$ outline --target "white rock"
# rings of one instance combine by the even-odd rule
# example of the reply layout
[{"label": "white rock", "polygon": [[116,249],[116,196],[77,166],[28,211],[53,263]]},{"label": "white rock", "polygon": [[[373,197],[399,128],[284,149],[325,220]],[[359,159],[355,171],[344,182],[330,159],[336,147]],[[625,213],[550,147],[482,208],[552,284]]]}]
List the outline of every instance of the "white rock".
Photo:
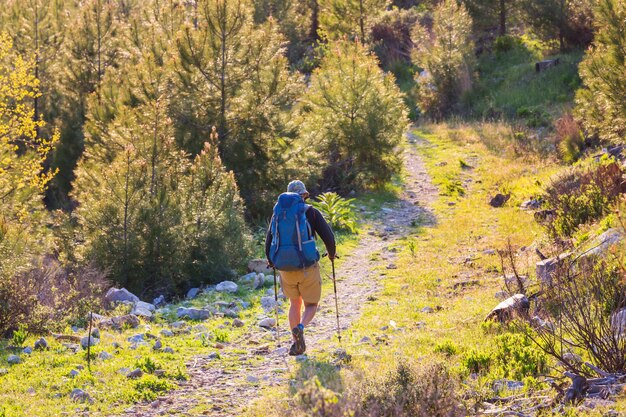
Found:
[{"label": "white rock", "polygon": [[93,346],[99,344],[99,339],[92,336],[86,336],[82,338],[81,339],[80,344],[83,349],[87,349],[88,345]]},{"label": "white rock", "polygon": [[9,355],[7,358],[7,362],[12,365],[18,364],[21,363],[21,359],[19,356],[15,355]]},{"label": "white rock", "polygon": [[231,281],[223,281],[216,285],[216,286],[215,290],[219,292],[227,292],[232,293],[237,292],[238,288],[237,284]]},{"label": "white rock", "polygon": [[271,275],[273,273],[272,269],[267,266],[267,260],[263,259],[254,259],[249,261],[248,266],[248,270],[252,272],[259,273],[267,275]]},{"label": "white rock", "polygon": [[93,402],[89,394],[84,391],[80,389],[76,388],[70,393],[70,399],[71,399],[76,402]]},{"label": "white rock", "polygon": [[47,341],[43,336],[34,343],[34,349],[37,350],[47,350],[49,347],[49,345]]},{"label": "white rock", "polygon": [[174,335],[175,334],[171,331],[167,329],[164,329],[160,331],[160,334],[164,337],[173,337]]},{"label": "white rock", "polygon": [[157,306],[161,306],[161,305],[165,304],[165,299],[164,295],[160,295],[160,296],[154,299],[153,301],[153,305]]},{"label": "white rock", "polygon": [[104,361],[104,360],[108,360],[113,358],[113,355],[110,354],[104,351],[103,351],[99,353],[98,358]]},{"label": "white rock", "polygon": [[188,299],[192,299],[196,297],[200,292],[200,288],[191,288],[187,293],[186,298]]},{"label": "white rock", "polygon": [[208,310],[195,308],[188,308],[180,307],[177,311],[177,317],[180,318],[187,317],[193,320],[205,320],[211,317],[212,312]]},{"label": "white rock", "polygon": [[138,297],[130,292],[124,288],[120,289],[112,287],[108,290],[105,296],[105,301],[108,303],[129,301],[135,303],[140,301]]},{"label": "white rock", "polygon": [[275,327],[276,323],[276,320],[273,318],[268,317],[261,320],[260,319],[259,325],[260,327],[267,328],[271,328]]},{"label": "white rock", "polygon": [[273,296],[264,296],[263,298],[262,296],[260,302],[262,307],[266,313],[274,309],[275,305],[276,305],[275,300]]}]

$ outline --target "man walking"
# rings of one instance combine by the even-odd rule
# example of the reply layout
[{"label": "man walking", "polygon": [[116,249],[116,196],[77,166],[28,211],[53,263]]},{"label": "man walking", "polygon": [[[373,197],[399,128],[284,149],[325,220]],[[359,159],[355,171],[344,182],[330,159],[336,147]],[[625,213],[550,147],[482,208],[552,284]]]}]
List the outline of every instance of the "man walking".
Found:
[{"label": "man walking", "polygon": [[[279,271],[284,295],[290,299],[289,321],[294,341],[289,351],[292,356],[303,354],[306,350],[304,335],[304,329],[311,321],[316,313],[321,296],[321,287],[322,281],[318,262],[320,257],[315,244],[315,235],[319,236],[325,245],[330,260],[334,260],[336,248],[333,232],[319,211],[304,202],[310,196],[302,181],[295,180],[288,183],[287,192],[280,195],[274,209],[272,219],[266,235],[265,250],[269,265]],[[304,301],[304,313],[300,312]]]}]

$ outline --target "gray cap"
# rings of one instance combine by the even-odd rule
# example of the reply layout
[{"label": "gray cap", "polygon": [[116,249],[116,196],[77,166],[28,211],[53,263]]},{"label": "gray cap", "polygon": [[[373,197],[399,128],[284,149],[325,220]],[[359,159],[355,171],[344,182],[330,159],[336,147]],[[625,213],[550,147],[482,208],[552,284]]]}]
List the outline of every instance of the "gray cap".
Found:
[{"label": "gray cap", "polygon": [[308,196],[309,194],[303,182],[299,180],[294,180],[289,183],[287,188],[287,192],[296,193],[304,197]]}]

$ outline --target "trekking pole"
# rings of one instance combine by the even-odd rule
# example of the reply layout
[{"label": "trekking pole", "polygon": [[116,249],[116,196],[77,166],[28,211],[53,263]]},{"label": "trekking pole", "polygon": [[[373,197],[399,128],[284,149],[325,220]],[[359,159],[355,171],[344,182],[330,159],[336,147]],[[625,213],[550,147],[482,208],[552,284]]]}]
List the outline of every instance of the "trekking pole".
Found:
[{"label": "trekking pole", "polygon": [[333,279],[334,292],[336,309],[337,331],[339,343],[341,344],[341,340],[340,325],[339,321],[338,300],[337,291],[336,280],[335,271],[334,258],[330,258],[331,262]]},{"label": "trekking pole", "polygon": [[275,308],[276,332],[276,338],[277,348],[281,347],[280,346],[279,339],[279,325],[278,316],[279,318],[278,309],[278,302],[277,283],[276,270],[274,266],[273,268],[274,285],[275,301],[275,305],[274,310]]}]

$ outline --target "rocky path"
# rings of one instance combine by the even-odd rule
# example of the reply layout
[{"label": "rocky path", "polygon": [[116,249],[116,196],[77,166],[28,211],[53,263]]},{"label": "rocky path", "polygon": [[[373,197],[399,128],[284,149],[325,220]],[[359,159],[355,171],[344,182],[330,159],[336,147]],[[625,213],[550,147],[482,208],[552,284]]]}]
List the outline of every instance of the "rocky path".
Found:
[{"label": "rocky path", "polygon": [[[139,404],[127,410],[127,415],[140,416],[181,415],[189,416],[200,415],[218,417],[239,415],[249,402],[257,397],[264,386],[284,385],[290,369],[295,366],[294,360],[286,354],[291,339],[285,325],[286,315],[282,314],[280,323],[283,330],[280,336],[282,348],[276,349],[275,334],[261,331],[248,334],[244,339],[230,344],[219,354],[225,361],[218,360],[215,355],[199,356],[187,364],[188,380],[180,384],[179,388],[149,404]],[[432,184],[423,163],[417,154],[416,147],[427,144],[412,134],[407,132],[407,145],[403,154],[407,175],[401,199],[384,205],[379,213],[371,214],[370,231],[360,239],[358,247],[351,254],[343,254],[346,258],[337,271],[340,315],[340,326],[343,332],[359,317],[364,300],[379,290],[378,269],[382,261],[372,259],[372,254],[380,254],[384,267],[392,269],[395,256],[393,242],[408,233],[416,221],[423,225],[432,224],[435,220],[428,207],[437,196],[437,190]],[[315,347],[320,340],[333,338],[336,333],[336,322],[334,296],[332,292],[322,299],[318,315],[306,331],[307,343],[311,348],[309,354],[315,356]]]}]

